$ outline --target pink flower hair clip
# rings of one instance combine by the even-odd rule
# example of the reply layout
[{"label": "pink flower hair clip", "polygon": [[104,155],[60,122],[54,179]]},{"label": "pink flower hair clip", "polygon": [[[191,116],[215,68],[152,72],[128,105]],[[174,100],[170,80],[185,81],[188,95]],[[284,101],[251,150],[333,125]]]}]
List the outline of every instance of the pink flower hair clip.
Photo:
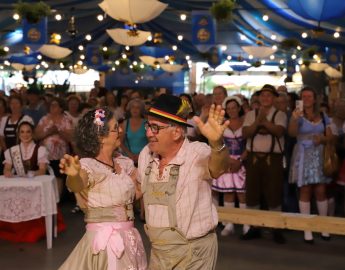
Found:
[{"label": "pink flower hair clip", "polygon": [[105,115],[105,111],[102,109],[98,109],[95,111],[94,122],[92,122],[98,126],[98,129],[99,127],[103,127],[104,125]]}]

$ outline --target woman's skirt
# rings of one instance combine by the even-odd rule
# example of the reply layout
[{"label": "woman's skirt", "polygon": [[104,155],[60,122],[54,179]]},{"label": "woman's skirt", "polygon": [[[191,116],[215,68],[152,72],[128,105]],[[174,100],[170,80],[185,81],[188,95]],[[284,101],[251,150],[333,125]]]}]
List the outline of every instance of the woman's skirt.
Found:
[{"label": "woman's skirt", "polygon": [[67,259],[59,269],[60,270],[109,270],[120,270],[124,269],[139,270],[147,270],[147,264],[146,255],[139,232],[131,225],[130,227],[122,228],[112,226],[111,224],[118,224],[122,223],[133,224],[133,222],[122,222],[112,223],[108,222],[106,223],[89,223],[87,226],[87,231]]},{"label": "woman's skirt", "polygon": [[[218,178],[217,179],[213,179],[212,186],[212,190],[219,192],[225,193],[230,192],[234,192],[238,193],[245,192],[245,182],[246,174],[245,167],[241,166],[240,170],[236,173],[225,173]],[[236,159],[240,156],[229,156],[232,158]]]},{"label": "woman's skirt", "polygon": [[332,178],[326,177],[323,173],[323,145],[316,146],[312,145],[303,145],[303,143],[297,143],[294,148],[291,163],[289,181],[291,183],[297,183],[297,186],[300,187],[307,185],[316,184],[326,184],[331,182]]}]

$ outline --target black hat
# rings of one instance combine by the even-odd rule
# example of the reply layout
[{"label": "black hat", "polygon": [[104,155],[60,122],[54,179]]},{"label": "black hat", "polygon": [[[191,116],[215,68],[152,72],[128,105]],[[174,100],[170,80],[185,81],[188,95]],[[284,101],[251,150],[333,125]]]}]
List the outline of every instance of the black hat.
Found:
[{"label": "black hat", "polygon": [[166,94],[161,94],[153,103],[149,110],[148,114],[155,117],[160,118],[171,121],[184,126],[193,127],[187,123],[187,119],[188,115],[191,111],[191,106],[187,101],[175,96]]},{"label": "black hat", "polygon": [[260,95],[263,91],[267,91],[270,92],[277,97],[279,96],[279,95],[276,89],[273,85],[267,84],[265,84],[258,93]]}]

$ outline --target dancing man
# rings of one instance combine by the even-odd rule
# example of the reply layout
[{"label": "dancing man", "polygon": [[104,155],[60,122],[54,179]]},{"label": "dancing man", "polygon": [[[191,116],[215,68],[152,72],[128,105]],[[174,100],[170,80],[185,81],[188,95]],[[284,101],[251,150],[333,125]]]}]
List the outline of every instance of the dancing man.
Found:
[{"label": "dancing man", "polygon": [[217,178],[227,170],[229,162],[228,150],[223,142],[223,134],[230,121],[223,123],[224,113],[220,106],[211,105],[207,122],[203,123],[199,117],[193,117],[201,133],[208,139],[210,146],[200,142],[189,142],[186,138],[188,125],[187,120],[190,109],[189,103],[171,95],[161,94],[149,110],[148,120],[145,126],[149,144],[140,152],[138,172],[144,200],[146,221],[145,230],[151,242],[151,252],[149,270],[176,269],[215,269],[218,248],[215,228],[218,223],[217,208],[212,204],[211,186],[213,178]]}]

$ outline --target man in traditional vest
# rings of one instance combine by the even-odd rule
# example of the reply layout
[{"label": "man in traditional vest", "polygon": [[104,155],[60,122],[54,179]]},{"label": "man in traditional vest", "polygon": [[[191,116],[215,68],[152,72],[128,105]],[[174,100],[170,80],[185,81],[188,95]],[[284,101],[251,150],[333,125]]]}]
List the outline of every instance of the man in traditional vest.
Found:
[{"label": "man in traditional vest", "polygon": [[224,173],[228,166],[228,152],[222,140],[224,131],[229,121],[223,123],[224,113],[219,106],[212,105],[207,123],[203,123],[198,117],[194,119],[203,135],[208,139],[210,146],[200,142],[190,142],[186,139],[187,117],[190,111],[189,103],[171,95],[162,94],[156,100],[148,112],[148,120],[145,127],[149,143],[140,153],[138,170],[144,199],[146,223],[145,230],[151,242],[150,270],[175,269],[215,269],[218,248],[215,228],[218,222],[217,210],[212,203],[211,188],[211,180]]},{"label": "man in traditional vest", "polygon": [[[260,209],[261,203],[264,201],[267,208],[273,211],[281,211],[282,200],[283,182],[284,177],[283,172],[283,165],[284,135],[287,125],[287,118],[285,113],[277,110],[274,106],[274,101],[278,94],[274,86],[267,84],[262,87],[259,93],[260,108],[257,110],[253,110],[246,114],[243,126],[243,136],[248,139],[246,148],[249,153],[246,163],[246,202],[248,208],[256,209]],[[260,231],[256,228],[252,227],[247,233],[240,238],[247,240],[260,237]],[[273,230],[273,238],[276,243],[284,243],[285,239],[279,230]]]}]

